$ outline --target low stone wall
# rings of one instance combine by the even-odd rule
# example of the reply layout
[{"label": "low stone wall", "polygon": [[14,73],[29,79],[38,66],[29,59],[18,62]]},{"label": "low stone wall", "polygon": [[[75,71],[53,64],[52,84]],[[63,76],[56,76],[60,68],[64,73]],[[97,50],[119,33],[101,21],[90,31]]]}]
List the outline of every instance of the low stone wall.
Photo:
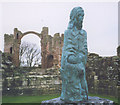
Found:
[{"label": "low stone wall", "polygon": [[[54,68],[50,68],[45,70],[46,71],[41,71],[44,69],[38,68],[31,68],[34,70],[32,70],[28,73],[24,75],[11,77],[7,77],[5,81],[4,79],[4,83],[6,80],[6,83],[4,85],[3,91],[3,95],[24,95],[22,94],[27,95],[33,95],[50,94],[60,94],[61,86],[62,83],[61,82],[60,78],[59,71]],[[25,68],[22,68],[22,70],[25,70]],[[7,85],[7,87],[5,87],[5,85]]]},{"label": "low stone wall", "polygon": [[117,92],[120,92],[120,91],[118,91],[120,88],[120,82],[119,84],[120,78],[119,76],[120,72],[120,58],[118,56],[110,57],[100,57],[99,55],[95,54],[91,54],[88,56],[88,60],[86,68],[86,75],[88,83],[88,88],[90,93],[99,94],[109,95],[118,97],[119,93]]},{"label": "low stone wall", "polygon": [[[2,66],[3,70],[3,95],[24,95],[28,94],[31,95],[50,94],[60,94],[61,92],[61,86],[62,82],[60,77],[60,73],[59,69],[55,68],[44,69],[38,68],[15,68],[9,63],[11,62],[7,60],[6,59],[7,63],[4,62]],[[113,96],[118,97],[118,96],[120,92],[120,83],[119,85],[120,77],[119,78],[120,70],[120,58],[116,56],[114,57],[100,57],[99,55],[90,53],[88,57],[88,61],[86,67],[86,76],[88,85],[89,93],[98,94],[110,95]]]}]

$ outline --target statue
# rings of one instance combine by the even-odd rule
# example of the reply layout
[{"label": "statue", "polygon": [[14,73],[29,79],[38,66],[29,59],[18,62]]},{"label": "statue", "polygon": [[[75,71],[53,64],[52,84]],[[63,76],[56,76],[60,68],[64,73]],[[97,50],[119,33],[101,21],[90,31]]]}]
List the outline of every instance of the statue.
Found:
[{"label": "statue", "polygon": [[61,66],[60,70],[62,82],[62,89],[61,96],[50,100],[42,101],[43,104],[42,105],[52,104],[56,105],[60,104],[61,105],[74,103],[77,105],[88,105],[92,104],[97,105],[102,103],[103,104],[109,104],[113,105],[113,101],[110,100],[97,97],[90,97],[90,95],[88,100],[88,89],[86,80],[85,75],[85,67],[87,60],[87,53],[88,55],[87,48],[87,33],[82,29],[82,25],[84,14],[84,12],[82,8],[80,7],[75,7],[71,12],[70,17],[70,21],[67,29],[64,34],[64,45],[62,51]]},{"label": "statue", "polygon": [[61,66],[60,70],[62,82],[62,90],[60,99],[66,102],[75,102],[84,101],[88,100],[88,89],[85,74],[85,67],[87,60],[87,53],[88,55],[87,48],[87,35],[86,31],[82,29],[82,25],[84,14],[84,12],[82,8],[80,7],[76,7],[74,8],[73,8],[70,14],[70,21],[68,27],[68,28],[64,33],[64,45],[62,51]]}]

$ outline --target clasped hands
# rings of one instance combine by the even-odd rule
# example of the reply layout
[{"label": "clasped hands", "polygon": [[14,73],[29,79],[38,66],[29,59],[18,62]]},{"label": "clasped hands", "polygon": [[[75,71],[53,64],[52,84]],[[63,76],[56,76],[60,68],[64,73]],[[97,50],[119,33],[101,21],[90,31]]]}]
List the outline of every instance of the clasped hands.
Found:
[{"label": "clasped hands", "polygon": [[79,63],[84,62],[84,54],[80,53],[75,55],[73,54],[69,55],[67,59],[69,63],[74,64],[75,64]]}]

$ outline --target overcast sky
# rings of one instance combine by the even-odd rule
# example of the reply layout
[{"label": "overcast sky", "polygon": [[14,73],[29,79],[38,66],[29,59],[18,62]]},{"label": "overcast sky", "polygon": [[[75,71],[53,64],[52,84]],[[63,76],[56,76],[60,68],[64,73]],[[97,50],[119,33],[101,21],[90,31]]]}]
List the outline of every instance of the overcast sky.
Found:
[{"label": "overcast sky", "polygon": [[[4,43],[3,39],[3,35],[6,33],[8,34],[12,34],[15,27],[19,29],[20,31],[25,32],[33,30],[39,33],[41,32],[42,27],[49,27],[49,35],[53,35],[52,36],[56,33],[58,33],[62,34],[67,28],[69,20],[69,15],[73,7],[80,6],[84,9],[85,15],[83,22],[83,29],[86,30],[87,34],[88,50],[90,52],[96,53],[102,56],[112,56],[116,55],[116,49],[118,46],[118,3],[116,2],[70,2],[64,3],[66,2],[61,3],[57,2],[57,3],[54,2],[50,3],[46,2],[46,3],[41,2],[37,3],[38,2],[26,3],[11,3],[5,2],[7,3],[2,3],[0,6],[0,15],[2,18],[2,24],[0,27],[3,30],[0,30],[0,50],[4,51],[3,50]],[[40,39],[36,36],[32,37],[33,33],[32,35],[28,35],[21,40],[28,40],[31,42],[36,42],[38,45]],[[36,40],[39,39],[38,41]]]}]

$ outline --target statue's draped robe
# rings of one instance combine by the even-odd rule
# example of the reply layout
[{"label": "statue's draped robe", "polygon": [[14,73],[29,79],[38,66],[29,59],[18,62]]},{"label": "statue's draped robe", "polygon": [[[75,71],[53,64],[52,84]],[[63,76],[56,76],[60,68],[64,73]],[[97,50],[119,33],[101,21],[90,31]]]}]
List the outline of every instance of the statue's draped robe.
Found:
[{"label": "statue's draped robe", "polygon": [[85,66],[87,59],[87,35],[85,31],[83,30],[81,30],[75,33],[72,29],[69,29],[65,31],[64,36],[64,45],[62,51],[61,65],[60,74],[61,72],[62,86],[61,99],[65,101],[82,101],[86,99],[87,97],[87,91],[88,93],[87,85],[85,77]]}]

